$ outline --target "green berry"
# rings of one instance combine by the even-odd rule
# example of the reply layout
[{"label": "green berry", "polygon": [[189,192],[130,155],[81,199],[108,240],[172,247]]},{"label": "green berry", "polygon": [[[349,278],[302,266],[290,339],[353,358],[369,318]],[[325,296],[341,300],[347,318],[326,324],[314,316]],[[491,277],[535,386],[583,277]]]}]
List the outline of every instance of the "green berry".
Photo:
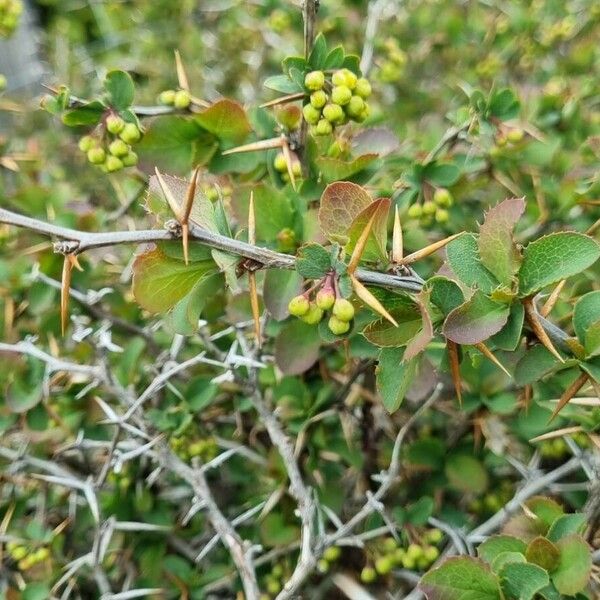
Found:
[{"label": "green berry", "polygon": [[15,548],[10,550],[10,554],[12,558],[16,561],[19,561],[27,556],[28,552],[27,548],[24,546],[16,546]]},{"label": "green berry", "polygon": [[166,90],[161,92],[158,100],[160,104],[167,105],[173,105],[175,101],[175,96],[176,94],[175,90]]},{"label": "green berry", "polygon": [[320,119],[317,124],[315,130],[316,135],[323,136],[331,134],[333,130],[332,124],[326,119]]},{"label": "green berry", "polygon": [[327,103],[328,97],[326,93],[322,90],[318,90],[313,92],[310,96],[310,104],[314,107],[318,109],[322,108]]},{"label": "green berry", "polygon": [[303,108],[303,114],[305,121],[311,125],[316,125],[319,120],[321,116],[321,111],[313,106],[312,104],[306,104]]},{"label": "green berry", "polygon": [[268,592],[272,595],[276,595],[280,592],[281,588],[281,586],[280,582],[275,579],[269,579],[266,586]]},{"label": "green berry", "polygon": [[349,103],[352,96],[352,92],[349,87],[345,86],[337,86],[333,88],[331,95],[331,99],[333,103],[341,106],[345,105]]},{"label": "green berry", "polygon": [[507,143],[507,137],[503,134],[497,134],[495,142],[498,147],[504,147]]},{"label": "green berry", "polygon": [[138,155],[134,152],[131,151],[121,159],[125,167],[132,167],[138,164]]},{"label": "green berry", "polygon": [[427,546],[424,550],[424,556],[426,560],[430,563],[433,563],[439,556],[439,551],[436,547],[432,546]]},{"label": "green berry", "polygon": [[342,298],[338,298],[334,303],[332,312],[335,317],[341,321],[347,322],[351,321],[354,317],[355,311],[354,306],[347,300]]},{"label": "green berry", "polygon": [[117,139],[110,143],[109,147],[109,151],[113,156],[120,157],[126,156],[129,152],[130,148],[123,140]]},{"label": "green berry", "polygon": [[290,300],[288,306],[288,310],[290,314],[294,316],[301,317],[305,316],[309,311],[310,307],[310,303],[306,296],[302,295],[298,295]]},{"label": "green berry", "polygon": [[119,137],[125,142],[129,144],[135,143],[139,141],[141,137],[141,133],[139,129],[136,124],[132,123],[127,123],[121,132],[120,131]]},{"label": "green berry", "polygon": [[287,162],[285,156],[282,152],[281,152],[276,155],[276,156],[274,160],[274,167],[277,171],[282,172],[286,172],[287,170]]},{"label": "green berry", "polygon": [[416,564],[416,560],[406,554],[402,560],[402,566],[406,569],[411,570],[415,568]]},{"label": "green berry", "polygon": [[405,550],[402,548],[397,548],[394,552],[393,554],[394,560],[396,564],[401,565],[403,562],[405,555]]},{"label": "green berry", "polygon": [[271,575],[276,578],[280,578],[282,577],[284,573],[283,567],[281,564],[277,564],[273,566],[271,571]]},{"label": "green berry", "polygon": [[423,212],[422,207],[420,204],[414,204],[409,207],[409,208],[407,212],[409,218],[413,219],[417,219],[421,217]]},{"label": "green berry", "polygon": [[422,210],[423,215],[434,215],[437,209],[437,208],[436,204],[432,201],[427,201],[423,203]]},{"label": "green berry", "polygon": [[331,332],[335,335],[342,335],[348,332],[350,328],[350,322],[340,320],[340,319],[334,316],[330,316],[328,323],[328,327]]},{"label": "green berry", "polygon": [[327,561],[332,562],[338,560],[341,554],[341,549],[337,546],[331,546],[324,551],[323,556]]},{"label": "green berry", "polygon": [[369,584],[373,582],[377,579],[377,573],[375,569],[371,567],[364,567],[361,572],[360,577],[361,581],[366,584]]},{"label": "green berry", "polygon": [[442,208],[438,208],[435,213],[435,218],[436,222],[441,224],[446,223],[448,222],[449,218],[449,214],[447,210]]},{"label": "green berry", "polygon": [[95,147],[90,149],[87,153],[87,157],[89,162],[93,164],[100,164],[104,162],[106,158],[106,154],[104,149],[99,147]]},{"label": "green berry", "polygon": [[351,97],[351,98],[346,108],[346,114],[353,118],[360,118],[360,117],[364,111],[365,105],[364,100],[359,96],[355,95]]},{"label": "green berry", "polygon": [[507,140],[511,143],[518,143],[522,141],[524,137],[524,133],[523,129],[519,128],[511,128],[506,135]]},{"label": "green berry", "polygon": [[383,539],[382,545],[382,549],[387,552],[391,552],[396,550],[398,547],[398,545],[395,539],[391,537],[390,537]]},{"label": "green berry", "polygon": [[191,102],[191,96],[187,90],[178,90],[175,94],[173,103],[175,107],[179,109],[183,109],[188,108]]},{"label": "green berry", "polygon": [[330,288],[326,288],[319,291],[316,296],[316,303],[318,307],[325,311],[331,309],[335,302],[336,297],[334,291]]},{"label": "green berry", "polygon": [[18,562],[17,566],[20,571],[25,571],[29,569],[32,565],[33,563],[30,557],[29,557],[22,559]]},{"label": "green berry", "polygon": [[87,152],[95,146],[96,142],[92,136],[87,135],[82,137],[79,141],[78,145],[79,149],[83,152]]},{"label": "green berry", "polygon": [[112,155],[109,155],[106,159],[105,165],[108,172],[115,172],[120,170],[124,167],[123,163],[120,158]]},{"label": "green berry", "polygon": [[305,86],[308,90],[315,91],[322,89],[324,85],[325,81],[325,76],[323,71],[313,71],[306,74],[304,82]]},{"label": "green berry", "polygon": [[302,174],[302,166],[300,162],[296,160],[296,161],[292,162],[292,172],[295,177],[300,177]]},{"label": "green berry", "polygon": [[365,78],[358,79],[354,93],[364,99],[368,98],[372,92],[372,88],[370,82]]},{"label": "green berry", "polygon": [[122,131],[125,126],[125,121],[121,117],[117,115],[112,114],[107,117],[106,122],[106,128],[111,134],[118,135]]},{"label": "green berry", "polygon": [[426,537],[427,540],[431,543],[437,544],[440,543],[443,538],[443,534],[441,530],[434,528],[427,532]]},{"label": "green berry", "polygon": [[311,303],[310,307],[307,313],[301,319],[306,323],[310,325],[316,325],[321,321],[323,317],[323,313],[322,309]]},{"label": "green berry", "polygon": [[37,562],[41,562],[45,560],[49,557],[50,553],[48,548],[44,547],[43,547],[41,548],[40,548],[32,555],[36,563]]},{"label": "green berry", "polygon": [[419,559],[423,554],[423,549],[420,545],[416,544],[412,543],[414,544],[410,544],[406,550],[406,555],[411,558],[415,560]]},{"label": "green berry", "polygon": [[452,205],[453,199],[451,193],[445,188],[438,188],[434,193],[433,197],[433,201],[440,206],[446,208]]},{"label": "green berry", "polygon": [[389,573],[394,566],[394,561],[392,557],[388,555],[385,555],[378,558],[375,563],[375,568],[377,572],[381,575],[385,575]]},{"label": "green berry", "polygon": [[344,113],[341,106],[337,104],[327,104],[323,109],[323,117],[331,123],[337,123],[342,121],[344,117]]},{"label": "green berry", "polygon": [[328,572],[330,568],[330,564],[329,563],[326,559],[323,558],[317,561],[317,570],[321,573],[323,574]]},{"label": "green berry", "polygon": [[357,84],[357,76],[353,72],[348,69],[341,69],[333,73],[332,78],[332,82],[334,86],[345,86],[351,89],[351,90],[355,88]]}]

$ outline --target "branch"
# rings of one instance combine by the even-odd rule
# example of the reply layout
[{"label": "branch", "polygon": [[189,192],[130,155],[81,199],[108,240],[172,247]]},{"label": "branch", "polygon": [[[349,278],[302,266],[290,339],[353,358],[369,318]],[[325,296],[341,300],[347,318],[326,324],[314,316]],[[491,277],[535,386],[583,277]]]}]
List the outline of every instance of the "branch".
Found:
[{"label": "branch", "polygon": [[[166,229],[106,232],[86,232],[54,225],[0,208],[0,223],[5,223],[71,242],[72,246],[67,245],[61,251],[78,254],[87,250],[122,244],[130,244],[153,243],[177,239],[177,235]],[[253,260],[261,264],[264,268],[295,269],[296,258],[292,256],[249,244],[245,242],[205,230],[190,223],[189,238],[212,248]],[[397,289],[416,293],[420,291],[422,284],[420,279],[412,276],[405,277],[361,269],[357,269],[357,275],[359,280],[366,284]]]}]

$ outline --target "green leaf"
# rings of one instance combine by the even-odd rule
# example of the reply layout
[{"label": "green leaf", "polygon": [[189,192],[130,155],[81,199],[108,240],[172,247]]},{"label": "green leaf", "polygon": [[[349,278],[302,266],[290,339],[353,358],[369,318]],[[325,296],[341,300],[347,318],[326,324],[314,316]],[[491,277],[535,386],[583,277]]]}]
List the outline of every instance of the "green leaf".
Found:
[{"label": "green leaf", "polygon": [[420,312],[422,325],[419,331],[407,344],[403,360],[408,361],[416,357],[425,350],[428,344],[433,337],[433,323],[429,311],[430,307],[429,300],[429,295],[426,290],[422,290],[416,297]]},{"label": "green leaf", "polygon": [[343,67],[348,69],[354,73],[359,76],[361,75],[360,66],[360,57],[357,55],[351,54],[353,55],[346,55],[342,64],[342,68]]},{"label": "green leaf", "polygon": [[251,133],[251,126],[245,111],[241,104],[231,99],[223,98],[203,110],[195,116],[196,122],[203,128],[216,136],[220,139],[240,143]]},{"label": "green leaf", "polygon": [[499,286],[498,280],[485,267],[482,263],[479,254],[478,241],[478,237],[473,234],[464,234],[452,241],[446,248],[448,263],[458,279],[468,286],[477,288],[486,293],[490,293]]},{"label": "green leaf", "polygon": [[553,499],[542,496],[534,496],[526,501],[526,505],[529,510],[533,512],[539,522],[544,528],[546,532],[558,517],[563,515],[564,511],[561,505]]},{"label": "green leaf", "polygon": [[591,573],[592,563],[592,558],[589,546],[580,535],[572,534],[556,542],[560,552],[560,562],[556,569],[552,574],[552,581],[559,592],[566,595],[574,595],[584,590],[587,585]]},{"label": "green leaf", "polygon": [[322,194],[318,216],[322,233],[330,240],[345,245],[349,240],[349,230],[355,218],[368,206],[372,203],[372,198],[361,186],[348,182],[337,182],[329,185]]},{"label": "green leaf", "polygon": [[[186,266],[183,261],[168,255],[161,246],[138,255],[133,266],[133,293],[139,305],[150,312],[165,312],[186,296],[199,281],[215,273],[216,267],[212,258],[195,261]],[[190,256],[193,262],[193,255],[191,251]],[[196,247],[191,245],[190,250]]]},{"label": "green leaf", "polygon": [[575,365],[576,361],[572,360],[568,360],[564,363],[560,363],[545,347],[539,344],[527,350],[516,366],[514,374],[515,383],[520,386],[528,385],[541,380],[544,377],[552,373]]},{"label": "green leaf", "polygon": [[290,300],[301,292],[302,288],[302,277],[294,270],[287,270],[269,269],[265,276],[263,292],[263,299],[266,307],[276,321],[281,321],[285,319],[289,316],[287,305],[288,306]]},{"label": "green leaf", "polygon": [[309,325],[298,319],[294,319],[284,325],[277,336],[275,343],[275,361],[280,370],[286,375],[297,375],[305,372],[318,360],[321,341],[317,327]]},{"label": "green leaf", "polygon": [[104,82],[104,87],[107,93],[110,105],[119,110],[126,109],[133,103],[135,91],[135,87],[132,79],[127,72],[120,70],[113,70],[108,73]]},{"label": "green leaf", "polygon": [[450,312],[444,323],[443,332],[447,338],[459,344],[475,344],[483,341],[500,331],[507,321],[510,311],[509,306],[495,302],[479,291],[476,291],[470,300]]},{"label": "green leaf", "polygon": [[373,290],[374,294],[400,326],[394,326],[391,322],[384,318],[371,322],[362,332],[366,339],[373,344],[380,347],[397,347],[404,346],[418,333],[422,326],[422,317],[418,306],[413,299],[405,295],[387,294],[379,290]]},{"label": "green leaf", "polygon": [[21,600],[46,600],[51,597],[51,592],[49,588],[45,583],[39,582],[33,582],[27,584],[23,590],[20,596]]},{"label": "green leaf", "polygon": [[521,564],[526,563],[525,557],[522,553],[516,552],[506,551],[508,552],[503,552],[497,555],[491,565],[492,571],[499,574],[506,565],[511,564]]},{"label": "green leaf", "polygon": [[300,248],[297,255],[296,266],[297,272],[303,277],[309,279],[320,279],[330,271],[332,267],[330,253],[322,246],[315,243],[311,243]]},{"label": "green leaf", "polygon": [[27,385],[21,378],[17,378],[8,384],[4,392],[4,398],[6,405],[12,413],[18,414],[25,413],[39,404],[44,397],[44,386],[42,380],[32,385]]},{"label": "green leaf", "polygon": [[349,240],[344,250],[350,255],[353,251],[359,239],[373,215],[374,219],[361,260],[368,261],[375,261],[382,260],[387,261],[387,249],[388,215],[390,207],[390,198],[381,198],[373,202],[358,214],[353,220],[348,231]]},{"label": "green leaf", "polygon": [[511,89],[505,88],[494,93],[489,103],[488,108],[491,115],[502,121],[512,119],[518,116],[520,108],[520,102]]},{"label": "green leaf", "polygon": [[104,104],[99,101],[93,101],[78,107],[70,110],[64,113],[62,117],[63,123],[68,126],[74,126],[95,125],[99,123],[106,108]]},{"label": "green leaf", "polygon": [[460,169],[455,165],[451,163],[442,163],[432,162],[424,166],[422,177],[437,186],[446,187],[454,184],[460,178]]},{"label": "green leaf", "polygon": [[327,44],[323,34],[319,33],[314,40],[313,47],[310,53],[308,60],[311,69],[316,70],[321,69],[325,69],[324,63],[327,56]]},{"label": "green leaf", "polygon": [[505,535],[495,535],[490,537],[480,544],[477,549],[477,553],[480,558],[491,564],[500,553],[507,552],[515,552],[523,554],[525,553],[527,547],[526,543],[516,537]]},{"label": "green leaf", "polygon": [[383,403],[388,412],[393,413],[399,408],[416,373],[417,363],[416,358],[407,362],[403,362],[404,348],[385,348],[380,352],[376,372],[376,382],[378,393],[381,395]]},{"label": "green leaf", "polygon": [[585,348],[586,356],[590,357],[594,357],[600,354],[600,320],[599,320],[589,326],[586,333],[585,338]]},{"label": "green leaf", "polygon": [[529,562],[539,566],[548,571],[553,571],[557,566],[559,562],[560,552],[556,545],[549,540],[542,536],[538,536],[529,543],[526,552],[526,557]]},{"label": "green leaf", "polygon": [[324,178],[328,182],[334,182],[348,179],[362,171],[377,160],[378,154],[371,153],[362,155],[350,160],[345,160],[337,158],[322,156],[315,159],[315,163]]},{"label": "green leaf", "polygon": [[561,232],[545,236],[529,244],[523,251],[523,261],[519,274],[519,292],[521,296],[529,296],[549,285],[579,273],[593,265],[600,256],[600,247],[597,242],[588,236],[579,233],[569,232]]},{"label": "green leaf", "polygon": [[487,489],[489,482],[488,474],[480,461],[473,457],[465,454],[453,454],[448,457],[445,466],[445,473],[451,487],[456,490],[463,492],[470,492],[478,494],[482,493]]},{"label": "green leaf", "polygon": [[542,568],[536,565],[519,563],[511,563],[506,565],[500,573],[502,589],[507,597],[517,600],[532,600],[540,590],[547,586],[550,582],[548,573]]},{"label": "green leaf", "polygon": [[590,326],[600,321],[600,290],[596,290],[588,293],[580,297],[574,305],[572,322],[576,335],[580,343],[586,345],[586,333]]},{"label": "green leaf", "polygon": [[494,574],[484,562],[470,557],[458,557],[446,560],[441,566],[426,573],[421,580],[419,586],[429,600],[504,600],[498,577]]},{"label": "green leaf", "polygon": [[443,276],[435,276],[427,280],[425,287],[430,293],[430,302],[438,308],[444,317],[457,307],[464,303],[464,295],[457,283]]},{"label": "green leaf", "polygon": [[304,72],[307,66],[307,60],[302,56],[288,56],[283,59],[282,65],[283,70],[287,75],[292,68],[297,71]]},{"label": "green leaf", "polygon": [[303,86],[299,86],[286,75],[275,75],[267,78],[263,84],[266,88],[285,94],[291,94],[304,91]]},{"label": "green leaf", "polygon": [[514,198],[505,200],[489,210],[485,215],[484,223],[480,227],[478,245],[482,264],[496,277],[501,284],[511,287],[514,275],[518,272],[521,262],[521,257],[513,238],[513,229],[525,210],[525,202],[523,198]]},{"label": "green leaf", "polygon": [[574,513],[570,514],[566,514],[559,517],[552,523],[547,535],[549,541],[556,542],[570,534],[582,534],[586,526],[586,516],[581,513]]},{"label": "green leaf", "polygon": [[329,52],[326,57],[323,63],[322,67],[324,70],[337,69],[341,67],[343,63],[345,54],[342,46],[338,45]]},{"label": "green leaf", "polygon": [[524,306],[519,302],[513,302],[510,306],[510,312],[507,323],[498,333],[491,337],[491,340],[497,348],[508,351],[515,351],[519,344],[521,339],[524,320]]}]

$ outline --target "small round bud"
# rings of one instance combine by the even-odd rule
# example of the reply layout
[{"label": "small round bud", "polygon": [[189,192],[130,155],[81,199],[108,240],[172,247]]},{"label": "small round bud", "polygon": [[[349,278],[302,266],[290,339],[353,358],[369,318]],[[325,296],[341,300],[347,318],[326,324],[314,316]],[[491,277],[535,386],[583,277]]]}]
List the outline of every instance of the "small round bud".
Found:
[{"label": "small round bud", "polygon": [[372,88],[370,82],[365,78],[358,79],[354,93],[364,99],[368,98],[372,92]]},{"label": "small round bud", "polygon": [[106,158],[106,154],[104,149],[99,147],[95,147],[90,149],[87,153],[87,157],[89,162],[93,164],[100,164],[104,162]]},{"label": "small round bud", "polygon": [[285,155],[281,152],[276,155],[276,156],[274,160],[274,169],[280,172],[286,172],[287,170],[287,162],[285,156]]},{"label": "small round bud", "polygon": [[424,556],[426,560],[430,563],[434,562],[439,556],[439,551],[436,547],[432,546],[427,546],[424,550]]},{"label": "small round bud", "polygon": [[522,141],[524,137],[524,133],[523,129],[519,128],[511,128],[506,135],[507,140],[511,143],[518,143]]},{"label": "small round bud", "polygon": [[360,577],[361,581],[366,584],[369,584],[373,582],[377,579],[377,573],[375,569],[371,567],[364,567],[361,572]]},{"label": "small round bud", "polygon": [[342,335],[348,332],[350,328],[350,322],[343,321],[334,316],[331,316],[328,321],[328,327],[334,335]]},{"label": "small round bud", "polygon": [[141,133],[139,129],[135,123],[126,123],[126,124],[122,131],[120,132],[119,136],[125,143],[132,144],[138,142],[141,138]]},{"label": "small round bud", "polygon": [[30,557],[25,558],[18,561],[18,562],[17,566],[20,571],[25,571],[32,567],[32,562],[30,558]]},{"label": "small round bud", "polygon": [[106,128],[111,134],[118,135],[122,131],[125,126],[125,122],[119,115],[112,114],[107,117],[106,122]]},{"label": "small round bud", "polygon": [[364,110],[365,106],[364,100],[359,96],[353,95],[350,100],[346,107],[346,114],[353,118],[360,118]]},{"label": "small round bud", "polygon": [[384,555],[376,560],[375,564],[375,568],[377,572],[381,575],[387,575],[392,569],[394,565],[393,558],[388,555]]},{"label": "small round bud", "polygon": [[17,546],[9,551],[12,558],[16,561],[19,561],[27,556],[28,552],[27,548],[24,546]]},{"label": "small round bud", "polygon": [[389,552],[395,551],[398,547],[398,545],[395,539],[391,537],[389,537],[384,539],[382,543],[382,547],[384,551]]},{"label": "small round bud", "polygon": [[326,559],[322,558],[317,561],[317,569],[320,573],[324,574],[328,572],[330,568],[330,564],[329,563]]},{"label": "small round bud", "polygon": [[357,84],[357,76],[353,72],[348,69],[341,69],[333,73],[332,78],[332,82],[334,86],[345,86],[353,90]]},{"label": "small round bud", "polygon": [[87,135],[82,137],[79,141],[78,145],[79,149],[83,152],[87,152],[95,146],[96,142],[92,136]]},{"label": "small round bud", "polygon": [[325,76],[323,71],[313,71],[308,73],[305,77],[304,84],[307,89],[313,91],[319,90],[323,88],[325,81]]},{"label": "small round bud", "polygon": [[137,165],[138,161],[138,156],[135,152],[129,151],[127,155],[126,155],[121,159],[125,167],[132,167]]},{"label": "small round bud", "polygon": [[310,306],[309,300],[303,295],[299,295],[291,299],[288,305],[288,310],[290,314],[294,316],[301,317],[305,316],[309,312]]},{"label": "small round bud", "polygon": [[326,288],[319,290],[316,296],[316,303],[318,307],[325,311],[331,309],[335,302],[336,298],[334,291],[330,288]]},{"label": "small round bud", "polygon": [[406,554],[402,560],[402,566],[406,569],[411,570],[415,569],[416,565],[416,559],[412,558]]},{"label": "small round bud", "polygon": [[349,87],[345,86],[337,86],[333,88],[331,95],[331,101],[335,104],[342,106],[348,104],[352,96],[352,92]]},{"label": "small round bud", "polygon": [[280,592],[281,588],[281,584],[275,579],[269,579],[266,586],[267,590],[270,594],[274,596],[278,594]]},{"label": "small round bud", "polygon": [[316,325],[321,321],[323,317],[323,313],[322,309],[311,303],[308,313],[300,318],[305,322],[310,325]]},{"label": "small round bud", "polygon": [[429,530],[426,535],[427,540],[431,543],[437,544],[440,543],[443,538],[443,534],[441,530],[440,530],[436,528]]},{"label": "small round bud", "polygon": [[320,119],[317,124],[315,130],[316,135],[323,136],[331,134],[333,130],[332,124],[326,119]]},{"label": "small round bud", "polygon": [[323,109],[323,115],[325,119],[331,123],[337,123],[342,121],[344,117],[344,113],[342,107],[337,104],[327,104]]},{"label": "small round bud", "polygon": [[109,155],[106,159],[105,165],[108,172],[115,172],[120,170],[124,167],[123,163],[120,158],[113,155]]},{"label": "small round bud", "polygon": [[333,315],[341,321],[349,322],[354,318],[355,310],[353,305],[347,300],[343,298],[338,298],[335,302],[333,306]]},{"label": "small round bud", "polygon": [[447,210],[442,208],[438,208],[435,213],[435,218],[436,222],[442,224],[448,222],[449,218],[449,214]]},{"label": "small round bud", "polygon": [[303,114],[305,121],[311,125],[316,125],[319,120],[321,116],[321,111],[310,104],[306,104],[303,108]]},{"label": "small round bud", "polygon": [[422,207],[420,204],[414,204],[409,207],[409,208],[407,212],[409,218],[413,219],[417,219],[421,217],[423,212]]},{"label": "small round bud", "polygon": [[175,97],[176,93],[175,90],[166,90],[161,92],[158,99],[159,103],[165,105],[173,105],[175,101]]},{"label": "small round bud", "polygon": [[313,92],[310,96],[310,104],[314,107],[318,109],[322,108],[327,103],[328,97],[326,93],[322,90],[318,90]]},{"label": "small round bud", "polygon": [[191,98],[189,92],[186,90],[178,90],[175,94],[173,103],[175,107],[179,109],[183,109],[188,108],[191,102]]},{"label": "small round bud", "polygon": [[109,151],[113,156],[120,157],[126,156],[129,152],[130,148],[123,140],[117,139],[110,143],[109,147]]},{"label": "small round bud", "polygon": [[433,201],[437,204],[442,207],[447,207],[451,206],[453,200],[450,192],[445,188],[438,188],[434,193],[433,197]]},{"label": "small round bud", "polygon": [[436,204],[432,201],[428,201],[424,202],[422,207],[422,211],[424,215],[434,215],[437,209],[437,208]]},{"label": "small round bud", "polygon": [[327,561],[332,562],[338,560],[341,554],[341,549],[337,546],[331,546],[324,551],[323,556]]},{"label": "small round bud", "polygon": [[423,556],[423,549],[420,545],[416,544],[412,543],[414,544],[410,544],[406,550],[406,555],[411,558],[415,560],[416,560],[422,556]]},{"label": "small round bud", "polygon": [[50,553],[48,548],[44,547],[42,547],[37,550],[33,555],[34,560],[37,562],[41,562],[45,560],[49,557]]}]

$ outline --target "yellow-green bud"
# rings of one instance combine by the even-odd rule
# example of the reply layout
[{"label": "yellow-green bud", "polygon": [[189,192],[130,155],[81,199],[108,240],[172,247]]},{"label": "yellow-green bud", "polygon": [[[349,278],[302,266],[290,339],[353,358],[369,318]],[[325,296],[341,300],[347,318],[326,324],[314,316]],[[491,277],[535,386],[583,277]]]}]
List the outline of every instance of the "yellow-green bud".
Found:
[{"label": "yellow-green bud", "polygon": [[331,123],[337,123],[343,120],[344,116],[343,110],[341,106],[337,104],[327,104],[323,109],[323,114],[324,118]]},{"label": "yellow-green bud", "polygon": [[338,298],[335,302],[333,306],[333,315],[341,321],[349,322],[354,318],[355,310],[353,305],[346,299],[342,298]]},{"label": "yellow-green bud", "polygon": [[290,314],[294,316],[301,317],[306,316],[310,309],[310,303],[308,299],[303,295],[298,295],[290,300],[288,306],[288,310]]},{"label": "yellow-green bud", "polygon": [[176,94],[175,90],[166,90],[161,92],[158,100],[160,104],[167,105],[173,105],[175,101],[175,96]]},{"label": "yellow-green bud", "polygon": [[314,107],[318,109],[322,108],[327,103],[328,97],[326,93],[322,90],[318,90],[313,92],[310,96],[310,104]]},{"label": "yellow-green bud", "polygon": [[322,89],[324,85],[325,81],[325,76],[323,71],[312,71],[307,74],[304,81],[305,87],[309,90],[314,91]]},{"label": "yellow-green bud", "polygon": [[105,165],[108,172],[114,172],[118,171],[122,169],[124,165],[120,158],[112,155],[109,155],[106,159]]},{"label": "yellow-green bud", "polygon": [[323,315],[323,311],[318,307],[314,304],[311,303],[308,313],[300,318],[305,322],[310,325],[315,325],[319,323],[322,319]]},{"label": "yellow-green bud", "polygon": [[420,545],[416,544],[412,543],[414,544],[410,544],[406,550],[406,555],[411,558],[415,560],[416,560],[422,556],[423,556],[423,549]]},{"label": "yellow-green bud", "polygon": [[106,154],[103,148],[95,147],[97,148],[91,148],[87,153],[87,157],[89,162],[93,164],[100,164],[104,162],[106,157]]},{"label": "yellow-green bud", "polygon": [[449,218],[449,214],[447,210],[442,208],[438,208],[435,213],[435,221],[441,224],[448,222]]},{"label": "yellow-green bud", "polygon": [[316,303],[318,307],[325,311],[331,309],[335,302],[336,298],[334,291],[330,288],[319,290],[316,296]]},{"label": "yellow-green bud", "polygon": [[437,208],[436,204],[432,201],[427,201],[423,203],[422,209],[422,213],[425,215],[434,215],[437,209]]},{"label": "yellow-green bud", "polygon": [[122,139],[117,139],[110,143],[109,147],[109,151],[113,156],[120,157],[126,156],[129,152],[129,147]]},{"label": "yellow-green bud", "polygon": [[410,206],[407,212],[409,218],[413,219],[417,219],[421,217],[423,212],[422,207],[420,204],[417,203]]},{"label": "yellow-green bud", "polygon": [[372,92],[372,88],[370,82],[365,78],[358,79],[354,93],[364,99],[368,98]]},{"label": "yellow-green bud", "polygon": [[17,546],[9,551],[12,558],[16,561],[19,561],[27,556],[28,552],[27,548],[24,546]]},{"label": "yellow-green bud", "polygon": [[344,85],[334,87],[331,94],[331,101],[335,104],[342,106],[348,104],[352,96],[352,92],[349,87]]},{"label": "yellow-green bud", "polygon": [[361,116],[364,110],[365,106],[364,100],[359,96],[355,95],[351,97],[351,98],[346,108],[346,114],[352,118],[356,118]]},{"label": "yellow-green bud", "polygon": [[424,556],[426,560],[430,563],[434,562],[439,556],[439,551],[436,547],[432,546],[427,546],[424,550]]},{"label": "yellow-green bud", "polygon": [[519,128],[511,128],[506,135],[507,140],[511,143],[518,143],[522,141],[524,137],[524,133],[523,129]]},{"label": "yellow-green bud", "polygon": [[338,560],[341,554],[341,549],[337,546],[331,546],[324,551],[323,556],[327,561],[332,562]]},{"label": "yellow-green bud", "polygon": [[445,188],[439,188],[434,192],[433,199],[435,203],[442,207],[447,207],[451,206],[453,201],[451,193]]},{"label": "yellow-green bud", "polygon": [[126,123],[126,124],[122,131],[120,132],[119,137],[124,141],[129,144],[133,144],[140,140],[141,136],[141,132],[135,123]]},{"label": "yellow-green bud", "polygon": [[371,567],[364,567],[361,572],[360,577],[361,581],[366,584],[369,584],[373,582],[377,579],[377,573],[375,569]]},{"label": "yellow-green bud", "polygon": [[112,114],[107,117],[106,122],[106,127],[109,132],[115,135],[119,134],[125,126],[125,121],[121,117],[117,115]]},{"label": "yellow-green bud", "polygon": [[332,124],[326,119],[320,119],[317,124],[315,130],[316,135],[323,136],[332,134],[333,129]]},{"label": "yellow-green bud", "polygon": [[276,156],[274,160],[274,167],[277,171],[282,172],[286,172],[287,170],[287,162],[285,156],[282,152],[281,152],[276,155]]},{"label": "yellow-green bud", "polygon": [[348,332],[350,328],[350,322],[343,321],[334,316],[331,316],[328,322],[328,327],[334,335],[342,335]]},{"label": "yellow-green bud", "polygon": [[175,94],[173,103],[176,108],[180,109],[184,109],[190,106],[191,100],[191,96],[187,90],[178,90]]},{"label": "yellow-green bud", "polygon": [[426,536],[427,540],[431,543],[438,544],[443,539],[443,535],[442,531],[436,528],[434,528],[427,532]]},{"label": "yellow-green bud", "polygon": [[79,149],[83,152],[87,152],[95,146],[96,142],[92,136],[87,135],[82,137],[79,141],[78,145]]},{"label": "yellow-green bud", "polygon": [[306,104],[303,108],[303,115],[306,122],[312,125],[316,125],[319,120],[321,116],[321,111],[310,104]]},{"label": "yellow-green bud", "polygon": [[377,572],[381,575],[385,575],[389,573],[392,569],[394,565],[393,559],[389,555],[384,555],[376,560],[375,564],[375,568]]},{"label": "yellow-green bud", "polygon": [[136,153],[131,151],[121,159],[125,167],[131,167],[137,165],[138,161],[138,157]]}]

